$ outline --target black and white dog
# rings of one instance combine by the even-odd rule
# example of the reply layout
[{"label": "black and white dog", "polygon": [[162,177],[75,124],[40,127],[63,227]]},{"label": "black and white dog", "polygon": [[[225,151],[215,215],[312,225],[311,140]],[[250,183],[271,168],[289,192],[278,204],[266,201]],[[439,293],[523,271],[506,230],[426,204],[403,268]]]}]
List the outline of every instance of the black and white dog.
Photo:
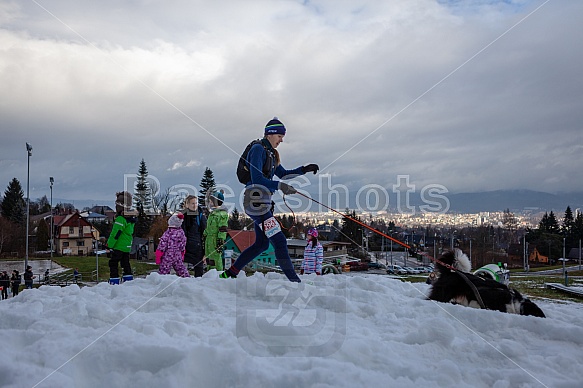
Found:
[{"label": "black and white dog", "polygon": [[[458,249],[454,251],[445,251],[438,259],[435,265],[439,276],[433,283],[428,299],[443,302],[449,302],[475,308],[482,308],[479,302],[480,298],[485,308],[510,313],[540,317],[545,317],[544,313],[535,303],[524,297],[516,290],[494,280],[474,275],[469,272],[471,268],[469,258]],[[443,263],[449,265],[456,269],[455,271],[442,264]]]}]

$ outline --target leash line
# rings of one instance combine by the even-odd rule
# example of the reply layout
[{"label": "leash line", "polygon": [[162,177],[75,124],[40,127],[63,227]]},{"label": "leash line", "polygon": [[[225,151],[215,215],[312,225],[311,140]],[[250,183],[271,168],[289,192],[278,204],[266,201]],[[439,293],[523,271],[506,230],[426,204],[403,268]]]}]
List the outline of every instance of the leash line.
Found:
[{"label": "leash line", "polygon": [[[306,198],[345,218],[346,218],[394,242],[395,242],[409,250],[413,250],[411,246],[380,231],[364,223],[338,211],[298,191],[297,193]],[[441,265],[459,274],[472,290],[474,293],[479,304],[482,309],[486,309],[486,307],[477,288],[463,273],[451,265],[444,263],[424,252],[415,252],[415,253],[428,258],[432,261]]]}]

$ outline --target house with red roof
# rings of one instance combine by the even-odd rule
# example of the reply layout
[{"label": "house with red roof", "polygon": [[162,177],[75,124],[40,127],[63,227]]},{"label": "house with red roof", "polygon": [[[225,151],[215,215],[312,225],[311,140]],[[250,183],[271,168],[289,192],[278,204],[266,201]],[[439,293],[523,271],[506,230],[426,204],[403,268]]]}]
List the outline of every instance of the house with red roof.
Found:
[{"label": "house with red roof", "polygon": [[92,244],[94,237],[93,232],[94,228],[90,223],[77,212],[71,214],[61,215],[56,215],[53,220],[55,236],[55,250],[58,255],[76,255],[83,256],[92,252]]}]

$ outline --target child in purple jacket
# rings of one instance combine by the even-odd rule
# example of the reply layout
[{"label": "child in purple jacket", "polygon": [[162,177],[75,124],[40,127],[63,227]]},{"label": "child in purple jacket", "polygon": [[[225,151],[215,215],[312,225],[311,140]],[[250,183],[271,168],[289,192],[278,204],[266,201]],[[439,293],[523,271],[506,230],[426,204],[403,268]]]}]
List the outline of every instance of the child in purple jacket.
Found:
[{"label": "child in purple jacket", "polygon": [[160,257],[160,265],[159,274],[169,274],[172,267],[178,276],[183,277],[191,277],[183,262],[184,254],[186,243],[186,238],[183,230],[181,227],[184,217],[182,213],[178,212],[170,217],[168,221],[168,228],[161,237],[159,243],[156,253],[157,257]]}]

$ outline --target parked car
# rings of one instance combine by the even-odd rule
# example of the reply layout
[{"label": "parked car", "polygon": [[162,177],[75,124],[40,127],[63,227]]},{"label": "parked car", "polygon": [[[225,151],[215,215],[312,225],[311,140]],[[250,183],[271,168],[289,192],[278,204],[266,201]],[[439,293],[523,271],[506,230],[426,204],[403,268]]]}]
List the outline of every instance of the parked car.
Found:
[{"label": "parked car", "polygon": [[417,270],[412,268],[413,267],[403,267],[407,272],[409,274],[420,274],[421,272]]},{"label": "parked car", "polygon": [[423,273],[430,272],[427,267],[426,267],[420,266],[422,267],[415,267],[413,268],[421,273]]},{"label": "parked car", "polygon": [[369,267],[368,268],[368,264],[363,262],[357,261],[350,261],[345,264],[350,266],[350,271],[367,271]]},{"label": "parked car", "polygon": [[390,274],[395,274],[404,275],[408,274],[406,270],[402,267],[398,265],[389,265],[387,269],[387,273]]},{"label": "parked car", "polygon": [[383,264],[375,262],[369,262],[368,264],[368,268],[371,269],[386,269],[386,266]]}]

